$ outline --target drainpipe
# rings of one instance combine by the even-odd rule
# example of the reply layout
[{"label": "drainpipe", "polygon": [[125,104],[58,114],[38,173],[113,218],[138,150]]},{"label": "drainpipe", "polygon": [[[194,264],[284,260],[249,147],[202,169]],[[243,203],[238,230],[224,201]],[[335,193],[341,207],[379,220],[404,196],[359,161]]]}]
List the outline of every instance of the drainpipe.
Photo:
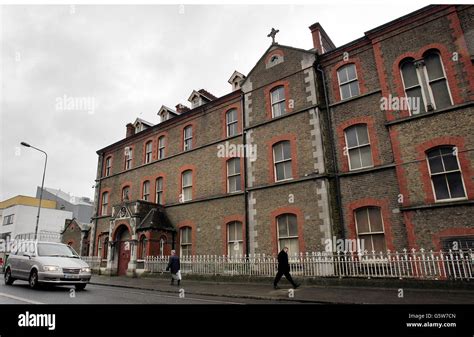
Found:
[{"label": "drainpipe", "polygon": [[97,230],[99,212],[100,206],[99,208],[100,198],[101,179],[102,168],[104,161],[105,154],[103,153],[102,153],[99,167],[97,176],[99,181],[98,182],[98,186],[96,183],[96,209],[95,216],[94,235],[92,245],[92,255],[89,251],[90,256],[94,256],[96,246]]},{"label": "drainpipe", "polygon": [[319,63],[318,65],[317,63],[316,70],[321,73],[323,85],[324,97],[325,101],[326,115],[328,130],[328,134],[329,134],[332,159],[336,188],[336,198],[337,206],[339,221],[341,225],[340,228],[342,236],[345,238],[345,232],[343,218],[342,205],[341,200],[340,179],[338,166],[335,148],[336,141],[334,137],[332,126],[332,118],[329,107],[327,91],[326,86],[326,77]]},{"label": "drainpipe", "polygon": [[245,238],[246,246],[245,253],[248,257],[250,251],[249,224],[249,219],[248,208],[249,210],[248,201],[247,178],[247,157],[246,138],[246,134],[245,127],[246,123],[245,116],[245,95],[242,91],[241,101],[242,109],[242,140],[244,151],[244,187],[245,209]]}]

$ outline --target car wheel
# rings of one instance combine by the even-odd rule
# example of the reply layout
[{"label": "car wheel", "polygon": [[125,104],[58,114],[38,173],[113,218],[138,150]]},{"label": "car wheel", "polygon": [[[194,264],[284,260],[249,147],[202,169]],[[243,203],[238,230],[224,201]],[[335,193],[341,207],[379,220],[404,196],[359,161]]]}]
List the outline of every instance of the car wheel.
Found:
[{"label": "car wheel", "polygon": [[29,280],[29,284],[30,288],[35,289],[37,289],[39,287],[38,278],[38,274],[36,270],[33,270],[30,274]]},{"label": "car wheel", "polygon": [[12,279],[11,272],[10,268],[8,268],[5,273],[4,278],[4,280],[6,285],[12,285],[15,280],[13,277]]},{"label": "car wheel", "polygon": [[81,291],[84,290],[87,284],[77,284],[76,283],[75,288],[77,291]]}]

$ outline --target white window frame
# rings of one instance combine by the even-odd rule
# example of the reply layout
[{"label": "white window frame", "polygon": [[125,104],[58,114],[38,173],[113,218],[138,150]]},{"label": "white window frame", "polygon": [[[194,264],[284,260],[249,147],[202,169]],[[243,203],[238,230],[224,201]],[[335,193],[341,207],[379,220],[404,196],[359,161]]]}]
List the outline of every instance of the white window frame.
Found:
[{"label": "white window frame", "polygon": [[[183,246],[186,246],[187,250],[191,253],[187,256],[191,256],[192,254],[192,227],[186,227],[188,226],[180,228],[180,256],[185,256],[187,255],[183,255]],[[186,231],[184,230],[189,230],[190,234],[189,233],[190,239],[190,241],[185,243],[183,243],[183,231]]]},{"label": "white window frame", "polygon": [[[294,171],[293,173],[292,157],[293,155],[291,145],[291,141],[287,140],[284,140],[272,145],[273,159],[274,179],[275,182],[280,182],[290,180],[292,180],[295,173]],[[275,151],[275,147],[280,144],[285,143],[287,141],[290,147],[290,157],[289,159],[285,159],[278,161],[276,161]],[[278,180],[277,171],[277,164],[283,163],[287,162],[288,160],[290,163],[292,173],[291,177]],[[285,172],[285,177],[286,175],[286,170]],[[283,150],[283,154],[284,156],[284,152]]]},{"label": "white window frame", "polygon": [[[374,162],[373,153],[371,145],[368,124],[364,123],[359,123],[350,126],[345,129],[344,130],[345,144],[346,142],[347,158],[350,172],[351,171],[355,171],[374,167]],[[350,150],[356,149],[364,147],[368,147],[367,146],[370,148],[370,152],[372,161],[372,165],[368,166],[362,166],[359,168],[352,168],[351,165],[350,154]],[[357,130],[356,128],[356,136],[358,145],[353,147],[349,147],[346,130],[347,130],[353,127],[356,127],[358,125],[365,125],[367,132],[368,144],[360,145]],[[359,151],[359,158],[362,165],[362,159]]]},{"label": "white window frame", "polygon": [[113,157],[109,156],[106,158],[105,167],[105,177],[110,176],[111,170],[111,166],[112,158]]},{"label": "white window frame", "polygon": [[[123,201],[129,201],[130,199],[130,186],[127,185],[122,188],[122,192],[121,199]],[[128,188],[128,192],[127,195],[128,199],[125,199],[125,193],[124,193]]]},{"label": "white window frame", "polygon": [[283,240],[294,240],[296,239],[298,243],[298,249],[300,253],[300,246],[299,235],[293,236],[288,235],[287,237],[280,237],[279,228],[279,219],[283,217],[284,216],[286,216],[286,225],[287,233],[289,233],[288,226],[289,226],[288,217],[288,216],[292,216],[295,217],[296,223],[296,232],[299,233],[298,222],[298,218],[296,214],[292,213],[285,213],[277,216],[275,220],[276,224],[276,228],[278,245],[278,251],[280,251],[285,247],[281,247],[281,245],[280,241]]},{"label": "white window frame", "polygon": [[152,160],[153,142],[152,141],[148,141],[145,145],[145,164],[150,163]]},{"label": "white window frame", "polygon": [[[184,128],[183,129],[183,151],[187,151],[192,150],[193,146],[193,129],[192,125],[189,125]],[[191,130],[191,135],[187,137],[186,134],[186,130],[189,129]]]},{"label": "white window frame", "polygon": [[165,140],[166,142],[165,136],[160,136],[158,139],[158,160],[166,158],[165,157],[165,146],[166,148]]},{"label": "white window frame", "polygon": [[[164,187],[164,178],[162,177],[158,177],[155,182],[155,202],[158,204],[162,204],[163,199]],[[162,185],[160,190],[157,188],[159,188],[159,184],[158,181],[160,181],[161,179],[161,185]],[[161,203],[160,201],[161,198]]]},{"label": "white window frame", "polygon": [[132,168],[133,152],[133,148],[131,147],[130,146],[126,152],[125,159],[125,170],[128,170]]},{"label": "white window frame", "polygon": [[[238,134],[238,113],[237,109],[233,108],[226,112],[226,131],[227,137],[232,137]],[[235,120],[233,121],[229,121],[229,113],[234,112],[235,110]],[[236,125],[235,132],[235,133],[231,135],[230,132],[231,134],[230,129],[231,131],[234,124]]]},{"label": "white window frame", "polygon": [[14,214],[11,214],[4,216],[2,225],[6,226],[8,225],[12,225],[14,222]]},{"label": "white window frame", "polygon": [[[467,192],[461,167],[459,160],[459,156],[457,152],[456,157],[458,166],[458,170],[445,171],[436,173],[432,173],[429,161],[428,155],[427,153],[440,147],[450,147],[449,146],[438,146],[434,148],[428,149],[425,153],[425,159],[427,163],[431,184],[433,196],[436,203],[450,202],[454,201],[465,200],[468,198]],[[450,173],[454,173],[458,171],[460,175],[465,197],[454,198],[440,199],[437,198],[433,180],[432,177],[438,175],[444,175],[446,180],[446,175]],[[451,192],[449,188],[449,183],[446,182],[447,188],[450,196],[451,196]],[[444,165],[444,161],[441,158],[443,169],[445,169]]]},{"label": "white window frame", "polygon": [[[231,191],[230,188],[230,178],[233,177],[239,176],[239,181],[241,178],[241,173],[240,164],[241,166],[240,158],[238,157],[234,158],[232,158],[228,160],[227,160],[226,164],[227,172],[227,192],[230,193],[234,193],[242,191],[242,184],[240,184],[240,188],[239,190]],[[236,161],[234,160],[238,160],[239,162],[239,173],[229,174],[229,166],[230,162]]]},{"label": "white window frame", "polygon": [[[232,221],[226,224],[227,238],[227,256],[231,257],[229,256],[233,255],[229,252],[232,250],[236,242],[239,246],[239,248],[242,247],[242,254],[243,252],[243,236],[242,229],[243,231],[243,226],[242,222],[238,221]],[[240,234],[242,238],[241,240],[238,239],[234,240],[230,240],[230,226],[235,224],[235,231],[234,235],[238,233],[237,228],[237,224],[241,225],[240,226]]]},{"label": "white window frame", "polygon": [[[358,208],[353,211],[354,220],[356,227],[356,235],[358,239],[363,239],[365,240],[364,236],[370,236],[370,242],[373,250],[374,246],[372,238],[372,235],[378,235],[382,234],[384,235],[385,247],[387,247],[386,245],[385,226],[383,217],[382,212],[382,208],[378,206],[374,205],[368,205],[370,206],[365,206]],[[370,218],[369,213],[369,208],[377,208],[379,211],[380,216],[382,225],[382,231],[370,232],[366,232],[360,233],[358,228],[357,217],[357,211],[364,210],[366,211],[369,229],[371,230]],[[372,252],[372,250],[365,249],[369,252]],[[362,235],[362,238],[359,236]]]},{"label": "white window frame", "polygon": [[439,59],[441,67],[443,73],[443,77],[440,77],[433,80],[430,80],[427,68],[423,57],[423,65],[421,71],[422,71],[426,81],[426,87],[428,92],[430,96],[430,102],[433,106],[434,110],[437,110],[436,103],[433,92],[431,87],[431,83],[434,82],[444,79],[446,81],[446,85],[451,105],[453,105],[453,100],[449,85],[449,84],[445,70],[445,69],[441,55],[438,51],[429,51],[424,55],[432,53],[437,55]]},{"label": "white window frame", "polygon": [[107,211],[108,211],[109,196],[109,192],[104,192],[103,194],[102,192],[101,210],[101,215],[108,215]]},{"label": "white window frame", "polygon": [[[287,100],[286,94],[286,90],[284,85],[279,85],[271,89],[269,93],[270,97],[271,104],[272,118],[275,118],[280,117],[287,114],[288,113],[286,105],[286,98]],[[274,102],[272,93],[279,89],[283,89],[283,96],[284,98],[278,101]],[[281,115],[277,116],[275,116],[274,106],[278,104],[278,105],[282,102],[284,102],[284,111]]]},{"label": "white window frame", "polygon": [[143,187],[142,200],[149,201],[150,201],[150,184],[151,184],[149,180],[147,180],[143,182]]},{"label": "white window frame", "polygon": [[[194,200],[193,199],[193,189],[192,191],[194,181],[193,180],[193,171],[191,170],[186,170],[181,173],[181,183],[182,189],[181,187],[182,198],[182,202]],[[184,176],[187,172],[188,173],[191,175],[191,184],[185,186],[184,183]],[[189,199],[185,199],[186,194],[185,193],[185,189],[191,189],[191,198]]]},{"label": "white window frame", "polygon": [[[338,79],[341,102],[343,100],[347,100],[361,95],[360,86],[358,79],[357,67],[355,63],[351,63],[344,65],[337,69],[336,71]],[[357,83],[359,90],[359,94],[353,96],[350,86],[349,87],[350,96],[346,98],[343,98],[342,90],[342,86],[345,85],[352,83],[352,82],[357,81]],[[350,66],[354,66],[355,78],[350,80],[349,79],[345,82],[341,83],[340,77],[339,75],[340,71],[344,69],[346,72],[346,74],[348,74],[346,69]]]}]

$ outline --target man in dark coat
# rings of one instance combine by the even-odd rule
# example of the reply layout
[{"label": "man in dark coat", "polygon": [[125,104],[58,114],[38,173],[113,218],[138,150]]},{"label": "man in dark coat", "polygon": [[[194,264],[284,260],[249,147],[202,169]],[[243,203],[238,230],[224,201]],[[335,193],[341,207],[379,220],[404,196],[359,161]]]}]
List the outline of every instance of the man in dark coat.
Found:
[{"label": "man in dark coat", "polygon": [[166,269],[166,271],[170,270],[171,274],[171,285],[174,285],[174,280],[176,277],[178,286],[180,285],[181,276],[180,271],[180,260],[178,256],[176,254],[175,250],[172,250],[168,265]]},{"label": "man in dark coat", "polygon": [[280,289],[277,285],[283,275],[285,276],[288,281],[292,284],[294,289],[298,288],[300,285],[294,282],[289,272],[290,272],[290,268],[288,258],[288,247],[284,247],[278,255],[278,271],[276,276],[274,280],[274,289]]}]

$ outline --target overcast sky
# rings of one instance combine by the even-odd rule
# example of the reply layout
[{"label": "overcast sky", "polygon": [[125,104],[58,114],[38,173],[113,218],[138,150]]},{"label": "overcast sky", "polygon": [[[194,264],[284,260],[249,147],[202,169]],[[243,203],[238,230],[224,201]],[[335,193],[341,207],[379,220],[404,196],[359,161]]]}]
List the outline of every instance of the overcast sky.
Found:
[{"label": "overcast sky", "polygon": [[[272,26],[280,30],[275,40],[281,44],[307,49],[313,48],[309,25],[319,21],[335,44],[339,46],[362,36],[364,32],[425,6],[425,1],[400,4],[396,3],[373,5],[326,4],[322,5],[196,6],[159,5],[141,6],[124,5],[100,6],[1,6],[1,12],[0,163],[0,201],[19,194],[35,196],[36,186],[41,184],[44,156],[36,150],[20,147],[20,142],[25,141],[45,151],[49,154],[45,186],[60,189],[73,195],[93,197],[93,187],[97,165],[97,150],[125,137],[125,125],[139,117],[155,124],[158,120],[157,112],[162,104],[172,107],[181,102],[189,105],[188,98],[193,89],[206,89],[218,97],[230,92],[231,88],[227,81],[235,69],[246,75],[272,42],[267,36]],[[61,107],[65,97],[89,99],[92,107]]]}]

